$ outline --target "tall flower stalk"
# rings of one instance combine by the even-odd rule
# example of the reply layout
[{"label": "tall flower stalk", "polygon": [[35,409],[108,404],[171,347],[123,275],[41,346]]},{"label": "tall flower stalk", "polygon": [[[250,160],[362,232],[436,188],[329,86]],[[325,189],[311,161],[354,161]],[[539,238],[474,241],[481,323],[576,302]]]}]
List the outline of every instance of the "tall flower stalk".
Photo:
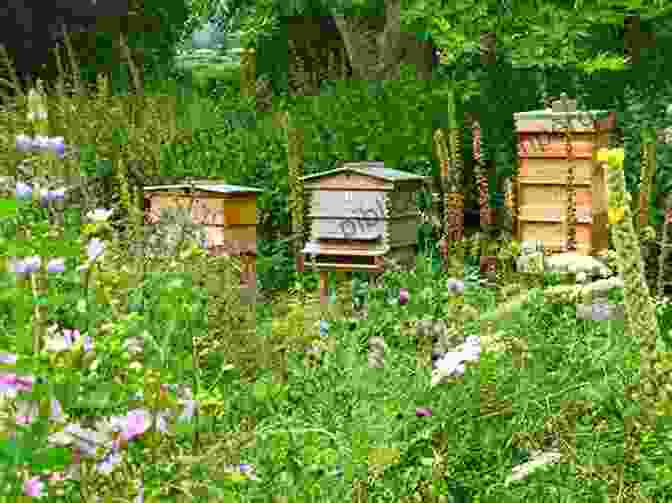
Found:
[{"label": "tall flower stalk", "polygon": [[660,382],[663,376],[656,367],[656,340],[658,331],[655,304],[649,293],[649,289],[642,272],[643,268],[638,236],[634,229],[629,198],[626,192],[623,168],[623,149],[607,151],[603,149],[598,153],[598,161],[608,161],[608,214],[612,237],[616,250],[618,268],[624,283],[624,300],[626,315],[626,330],[632,335],[640,335],[640,391],[641,416],[646,427],[655,428],[656,408],[657,404],[669,404],[672,397],[672,386],[668,383]]}]

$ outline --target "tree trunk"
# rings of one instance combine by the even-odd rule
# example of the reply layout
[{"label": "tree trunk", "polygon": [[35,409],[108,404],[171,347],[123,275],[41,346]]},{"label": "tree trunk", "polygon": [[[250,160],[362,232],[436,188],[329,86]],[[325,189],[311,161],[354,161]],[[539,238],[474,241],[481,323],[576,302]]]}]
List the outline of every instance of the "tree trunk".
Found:
[{"label": "tree trunk", "polygon": [[388,80],[398,78],[401,60],[404,53],[403,49],[400,16],[400,9],[401,0],[385,0],[385,19],[371,16],[344,16],[332,7],[332,14],[341,35],[356,78],[367,80]]}]

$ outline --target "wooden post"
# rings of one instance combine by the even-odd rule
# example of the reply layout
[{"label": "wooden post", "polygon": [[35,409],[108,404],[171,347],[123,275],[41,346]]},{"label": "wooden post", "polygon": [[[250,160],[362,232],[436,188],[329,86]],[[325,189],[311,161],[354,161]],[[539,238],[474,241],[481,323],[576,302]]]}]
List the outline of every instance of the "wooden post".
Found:
[{"label": "wooden post", "polygon": [[326,307],[328,304],[328,271],[320,271],[320,302],[323,307]]}]

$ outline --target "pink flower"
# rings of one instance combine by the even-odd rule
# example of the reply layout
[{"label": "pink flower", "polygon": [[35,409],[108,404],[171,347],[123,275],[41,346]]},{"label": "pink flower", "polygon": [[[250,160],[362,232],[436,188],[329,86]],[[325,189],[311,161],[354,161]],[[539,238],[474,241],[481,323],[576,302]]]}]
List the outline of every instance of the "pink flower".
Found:
[{"label": "pink flower", "polygon": [[25,425],[30,424],[33,422],[34,417],[27,415],[17,415],[15,418],[17,424]]},{"label": "pink flower", "polygon": [[53,472],[49,477],[49,481],[52,482],[57,482],[64,481],[66,477],[65,476],[62,472]]},{"label": "pink flower", "polygon": [[417,408],[416,409],[416,416],[421,417],[425,417],[432,416],[432,411],[430,408],[424,407],[419,407]]},{"label": "pink flower", "polygon": [[31,497],[38,497],[38,498],[43,496],[44,483],[40,481],[39,477],[36,476],[24,482],[24,486],[23,487],[25,495]]},{"label": "pink flower", "polygon": [[31,391],[34,380],[31,376],[18,376],[15,374],[11,373],[9,374],[5,374],[0,376],[0,391]]},{"label": "pink flower", "polygon": [[400,289],[399,298],[399,303],[400,305],[404,305],[408,303],[409,299],[409,293],[407,289],[403,288]]},{"label": "pink flower", "polygon": [[[132,411],[129,411],[125,417],[115,418],[113,422],[121,426],[121,432],[120,436],[114,443],[115,449],[131,440],[144,434],[152,425],[153,417],[147,410],[141,409],[136,409]],[[163,433],[167,432],[166,414],[158,414],[156,421],[157,429]]]},{"label": "pink flower", "polygon": [[80,332],[77,330],[64,329],[63,332],[65,341],[68,347],[72,346],[80,336]]}]

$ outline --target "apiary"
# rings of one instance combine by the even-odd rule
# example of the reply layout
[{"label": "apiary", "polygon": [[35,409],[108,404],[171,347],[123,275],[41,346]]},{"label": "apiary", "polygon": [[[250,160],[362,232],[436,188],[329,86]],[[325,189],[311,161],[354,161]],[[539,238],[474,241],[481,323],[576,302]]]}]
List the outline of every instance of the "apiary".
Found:
[{"label": "apiary", "polygon": [[309,231],[309,240],[301,252],[301,268],[307,266],[319,271],[326,288],[326,278],[329,271],[355,271],[382,272],[384,268],[383,257],[411,267],[415,261],[417,242],[417,230],[421,221],[416,199],[416,194],[429,179],[425,177],[385,167],[383,162],[346,162],[338,169],[303,177],[304,185],[309,202],[307,220]]},{"label": "apiary", "polygon": [[170,208],[190,208],[192,222],[204,225],[207,232],[207,249],[209,253],[216,256],[225,254],[240,256],[242,264],[241,277],[241,287],[256,291],[256,259],[257,247],[256,229],[257,221],[256,198],[261,189],[231,185],[216,181],[197,181],[181,184],[152,186],[144,187],[145,201],[145,220],[150,224],[156,224],[160,219],[162,210]]}]

